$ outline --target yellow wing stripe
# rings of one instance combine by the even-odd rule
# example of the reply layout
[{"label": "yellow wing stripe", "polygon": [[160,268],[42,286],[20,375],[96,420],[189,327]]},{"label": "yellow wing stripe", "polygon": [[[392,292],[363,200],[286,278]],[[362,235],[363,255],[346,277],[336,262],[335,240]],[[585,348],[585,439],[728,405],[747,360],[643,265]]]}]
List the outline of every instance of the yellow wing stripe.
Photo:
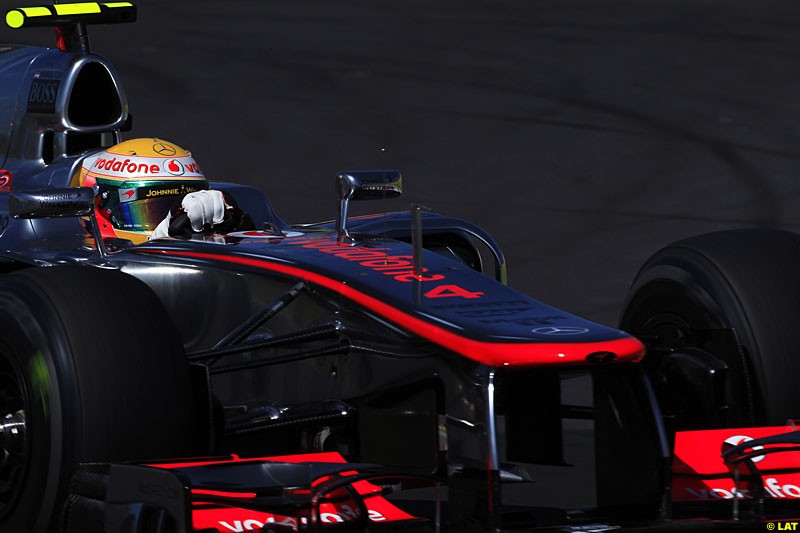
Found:
[{"label": "yellow wing stripe", "polygon": [[30,7],[23,7],[10,10],[6,14],[6,22],[9,27],[14,28],[19,28],[25,25],[25,21],[29,18],[55,16],[89,15],[102,13],[103,9],[128,8],[135,6],[130,2],[82,2],[84,3],[56,4],[52,6]]},{"label": "yellow wing stripe", "polygon": [[51,10],[47,7],[25,7],[19,8],[24,14],[24,15],[28,17],[41,16],[47,16],[51,15]]},{"label": "yellow wing stripe", "polygon": [[75,3],[73,4],[56,4],[53,6],[58,15],[72,15],[96,13],[100,13],[100,7],[98,3]]}]

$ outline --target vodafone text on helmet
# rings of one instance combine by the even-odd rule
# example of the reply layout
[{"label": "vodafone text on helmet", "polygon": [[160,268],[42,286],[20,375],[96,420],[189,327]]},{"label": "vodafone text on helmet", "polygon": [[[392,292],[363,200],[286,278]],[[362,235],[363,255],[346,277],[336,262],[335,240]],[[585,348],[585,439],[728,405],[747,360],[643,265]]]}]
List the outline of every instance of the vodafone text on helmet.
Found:
[{"label": "vodafone text on helmet", "polygon": [[[160,174],[162,171],[161,165],[154,163],[145,163],[132,161],[128,158],[120,160],[115,157],[110,159],[102,158],[98,158],[94,164],[94,168],[102,170],[107,170],[115,172],[125,172],[132,175]],[[183,174],[184,171],[195,174],[201,174],[199,166],[195,161],[182,163],[174,159],[169,159],[163,162],[164,166],[163,170],[173,175],[178,174]]]}]

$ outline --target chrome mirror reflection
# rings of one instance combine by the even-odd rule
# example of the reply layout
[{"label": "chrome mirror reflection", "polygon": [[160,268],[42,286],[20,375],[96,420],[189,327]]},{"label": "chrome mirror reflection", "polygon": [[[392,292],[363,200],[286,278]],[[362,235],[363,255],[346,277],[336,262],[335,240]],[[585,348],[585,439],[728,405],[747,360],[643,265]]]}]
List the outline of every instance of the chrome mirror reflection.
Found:
[{"label": "chrome mirror reflection", "polygon": [[346,225],[349,200],[389,199],[402,195],[402,177],[400,172],[396,170],[366,170],[364,171],[343,171],[336,175],[336,187],[340,203],[337,221],[337,231],[340,236],[348,236]]}]

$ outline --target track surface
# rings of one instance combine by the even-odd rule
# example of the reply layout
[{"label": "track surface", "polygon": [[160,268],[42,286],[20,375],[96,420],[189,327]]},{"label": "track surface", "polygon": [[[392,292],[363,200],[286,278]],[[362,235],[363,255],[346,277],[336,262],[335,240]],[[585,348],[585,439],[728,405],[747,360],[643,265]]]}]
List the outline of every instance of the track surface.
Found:
[{"label": "track surface", "polygon": [[[402,201],[360,204],[355,212],[404,208],[414,200],[441,212],[470,219],[490,230],[507,253],[511,286],[547,302],[605,323],[615,324],[628,283],[642,262],[658,248],[681,237],[712,230],[761,224],[800,230],[800,4],[792,1],[689,0],[431,1],[407,0],[169,1],[142,0],[137,25],[92,28],[93,46],[116,64],[126,82],[136,136],[159,135],[190,148],[210,177],[234,179],[266,189],[279,214],[289,222],[307,222],[335,217],[334,174],[343,169],[396,168],[404,172],[406,195]],[[0,30],[0,40],[50,43],[49,30],[12,31]],[[4,10],[18,3],[2,0]]]}]

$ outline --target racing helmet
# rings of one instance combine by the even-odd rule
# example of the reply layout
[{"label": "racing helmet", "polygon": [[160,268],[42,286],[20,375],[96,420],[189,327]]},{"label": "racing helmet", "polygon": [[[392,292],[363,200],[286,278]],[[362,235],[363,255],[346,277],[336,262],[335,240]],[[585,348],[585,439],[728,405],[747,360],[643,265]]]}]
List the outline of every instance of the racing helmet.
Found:
[{"label": "racing helmet", "polygon": [[101,234],[104,238],[113,237],[131,240],[136,244],[146,241],[148,236],[182,198],[187,193],[211,188],[190,152],[173,143],[157,138],[138,138],[125,141],[86,158],[72,186],[94,187],[96,192],[95,213]]}]

